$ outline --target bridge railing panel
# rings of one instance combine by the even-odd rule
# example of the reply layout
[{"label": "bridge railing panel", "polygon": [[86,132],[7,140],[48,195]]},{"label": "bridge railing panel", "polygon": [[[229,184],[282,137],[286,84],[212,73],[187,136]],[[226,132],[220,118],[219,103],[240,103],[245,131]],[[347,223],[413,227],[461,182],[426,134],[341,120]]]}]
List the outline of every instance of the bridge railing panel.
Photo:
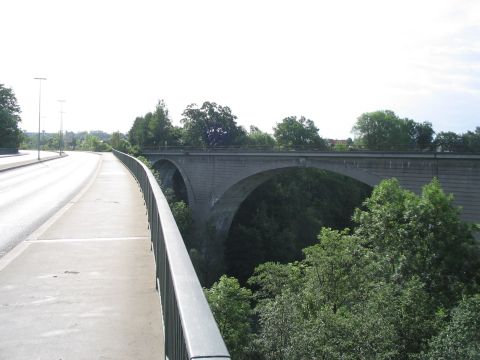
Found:
[{"label": "bridge railing panel", "polygon": [[157,288],[160,294],[164,325],[165,341],[165,353],[169,360],[212,359],[231,359],[229,354],[207,302],[178,228],[166,199],[151,171],[140,161],[129,155],[113,150],[118,159],[127,167],[137,180],[143,193],[148,213],[148,219],[151,233],[152,249],[155,257],[156,269]]}]

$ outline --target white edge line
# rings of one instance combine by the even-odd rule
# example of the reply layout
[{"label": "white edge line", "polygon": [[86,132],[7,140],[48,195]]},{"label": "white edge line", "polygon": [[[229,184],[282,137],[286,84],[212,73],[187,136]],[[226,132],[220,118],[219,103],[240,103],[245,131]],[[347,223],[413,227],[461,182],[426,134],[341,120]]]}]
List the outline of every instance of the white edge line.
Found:
[{"label": "white edge line", "polygon": [[27,249],[34,240],[36,240],[51,226],[74,204],[84,195],[91,186],[97,177],[100,170],[101,165],[103,161],[103,157],[101,157],[97,165],[94,175],[83,189],[71,200],[63,207],[59,210],[48,220],[43,224],[26,239],[21,242],[1,258],[0,259],[0,271],[1,271],[20,255],[23,251]]}]

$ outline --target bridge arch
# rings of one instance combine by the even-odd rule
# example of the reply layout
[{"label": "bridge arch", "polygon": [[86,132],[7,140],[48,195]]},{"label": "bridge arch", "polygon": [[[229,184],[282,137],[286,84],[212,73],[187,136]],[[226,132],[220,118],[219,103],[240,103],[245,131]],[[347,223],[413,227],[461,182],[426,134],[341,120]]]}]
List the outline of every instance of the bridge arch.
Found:
[{"label": "bridge arch", "polygon": [[258,187],[275,176],[285,172],[290,169],[299,168],[311,168],[323,170],[348,177],[356,180],[372,187],[378,184],[383,178],[366,172],[360,169],[338,166],[327,163],[312,160],[306,161],[299,160],[295,164],[285,165],[278,165],[246,174],[234,183],[228,184],[221,193],[211,199],[211,208],[208,220],[209,224],[213,225],[220,237],[225,238],[228,233],[234,217],[243,201]]},{"label": "bridge arch", "polygon": [[174,161],[170,159],[161,159],[153,162],[153,168],[160,174],[161,186],[173,189],[177,196],[180,192],[180,198],[186,201],[191,208],[195,202],[195,198],[193,190],[188,177],[184,173],[183,169]]}]

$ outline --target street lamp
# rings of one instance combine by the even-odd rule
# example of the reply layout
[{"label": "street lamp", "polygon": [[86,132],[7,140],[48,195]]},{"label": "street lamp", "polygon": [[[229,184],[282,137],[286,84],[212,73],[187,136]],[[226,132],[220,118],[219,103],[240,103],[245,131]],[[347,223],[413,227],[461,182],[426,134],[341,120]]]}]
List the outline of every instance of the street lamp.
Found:
[{"label": "street lamp", "polygon": [[58,100],[58,101],[60,104],[60,127],[59,146],[59,151],[60,157],[62,154],[63,136],[63,105],[65,102],[65,100]]},{"label": "street lamp", "polygon": [[47,80],[46,78],[42,78],[38,77],[39,78],[34,78],[34,80],[39,80],[39,105],[38,124],[38,160],[40,160],[40,130],[41,132],[40,125],[41,105],[41,86],[42,80]]}]

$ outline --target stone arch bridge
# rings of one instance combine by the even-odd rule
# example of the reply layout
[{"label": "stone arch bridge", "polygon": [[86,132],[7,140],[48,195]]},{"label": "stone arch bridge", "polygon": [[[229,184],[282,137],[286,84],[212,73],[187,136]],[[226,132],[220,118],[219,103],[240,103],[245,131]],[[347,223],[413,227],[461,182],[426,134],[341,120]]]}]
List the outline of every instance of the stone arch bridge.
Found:
[{"label": "stone arch bridge", "polygon": [[181,175],[185,184],[189,204],[191,208],[195,227],[197,231],[208,223],[212,224],[220,235],[226,235],[236,212],[240,205],[255,188],[275,175],[290,168],[300,167],[317,168],[348,176],[371,186],[378,184],[383,179],[395,177],[403,187],[418,193],[423,185],[437,176],[445,192],[454,194],[456,204],[463,208],[462,216],[465,221],[480,223],[480,154],[469,155],[448,153],[413,153],[345,152],[271,151],[265,152],[237,149],[233,150],[171,149],[164,150],[145,151],[144,156],[150,160],[159,171],[165,185],[172,187],[175,177]]}]

